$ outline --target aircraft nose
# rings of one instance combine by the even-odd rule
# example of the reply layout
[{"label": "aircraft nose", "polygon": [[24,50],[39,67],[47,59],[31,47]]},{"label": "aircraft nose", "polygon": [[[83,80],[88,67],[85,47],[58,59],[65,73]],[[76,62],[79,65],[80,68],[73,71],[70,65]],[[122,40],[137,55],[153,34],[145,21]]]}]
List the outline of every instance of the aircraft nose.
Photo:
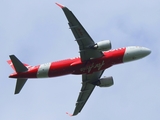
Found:
[{"label": "aircraft nose", "polygon": [[143,47],[141,49],[142,53],[144,56],[144,57],[150,54],[151,52],[151,50],[147,48]]},{"label": "aircraft nose", "polygon": [[143,47],[135,46],[129,46],[131,47],[127,47],[123,58],[123,62],[127,62],[135,60],[140,59],[150,54],[151,52],[151,50],[147,48]]}]

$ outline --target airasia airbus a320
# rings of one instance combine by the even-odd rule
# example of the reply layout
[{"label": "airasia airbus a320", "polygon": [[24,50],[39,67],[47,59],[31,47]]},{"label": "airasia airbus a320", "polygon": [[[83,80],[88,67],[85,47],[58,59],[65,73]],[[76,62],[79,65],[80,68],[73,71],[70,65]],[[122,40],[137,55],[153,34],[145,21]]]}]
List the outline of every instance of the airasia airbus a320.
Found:
[{"label": "airasia airbus a320", "polygon": [[16,78],[17,80],[15,91],[15,95],[19,93],[26,82],[28,78],[41,78],[54,77],[71,74],[78,75],[82,75],[82,86],[77,100],[75,109],[72,115],[76,115],[81,111],[88,99],[95,87],[95,86],[104,87],[109,87],[113,85],[113,80],[112,76],[108,77],[101,78],[102,74],[103,74],[104,70],[114,65],[115,65],[135,60],[140,59],[150,54],[151,50],[147,48],[138,46],[132,46],[115,49],[111,49],[111,42],[108,40],[104,40],[97,43],[96,44],[81,24],[70,10],[66,7],[60,4],[56,3],[64,12],[69,22],[69,26],[75,38],[75,39],[79,46],[79,49],[80,57],[70,58],[72,59],[67,59],[55,62],[51,62],[35,66],[31,66],[27,64],[23,63],[14,55],[10,55],[10,60],[7,61],[11,67],[16,71],[8,77],[11,78]]}]

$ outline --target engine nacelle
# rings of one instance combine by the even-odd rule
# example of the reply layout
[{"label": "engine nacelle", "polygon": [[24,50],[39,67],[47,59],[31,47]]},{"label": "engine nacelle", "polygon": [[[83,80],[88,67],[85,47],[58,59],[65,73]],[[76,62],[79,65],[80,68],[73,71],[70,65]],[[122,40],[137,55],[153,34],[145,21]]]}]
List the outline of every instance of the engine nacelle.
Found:
[{"label": "engine nacelle", "polygon": [[102,41],[101,41],[97,43],[94,45],[94,49],[96,49],[102,51],[106,51],[111,49],[111,44],[110,40],[104,40]]},{"label": "engine nacelle", "polygon": [[99,79],[99,80],[96,84],[97,86],[102,87],[109,87],[113,85],[114,84],[113,77],[111,75],[110,77],[106,77]]}]

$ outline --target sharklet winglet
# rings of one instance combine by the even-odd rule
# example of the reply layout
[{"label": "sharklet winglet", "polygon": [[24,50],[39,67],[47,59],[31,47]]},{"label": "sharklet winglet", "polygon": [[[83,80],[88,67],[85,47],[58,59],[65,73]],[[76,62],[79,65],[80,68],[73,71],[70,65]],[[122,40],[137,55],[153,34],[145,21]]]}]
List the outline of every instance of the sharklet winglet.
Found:
[{"label": "sharklet winglet", "polygon": [[65,113],[68,114],[71,118],[73,115],[67,112]]},{"label": "sharklet winglet", "polygon": [[57,5],[61,8],[64,8],[64,6],[58,3],[54,3]]}]

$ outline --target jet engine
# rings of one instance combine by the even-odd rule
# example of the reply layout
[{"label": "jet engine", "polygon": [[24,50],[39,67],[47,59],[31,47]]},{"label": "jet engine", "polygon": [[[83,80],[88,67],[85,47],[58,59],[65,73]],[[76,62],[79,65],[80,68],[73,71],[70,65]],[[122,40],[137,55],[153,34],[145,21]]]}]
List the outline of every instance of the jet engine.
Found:
[{"label": "jet engine", "polygon": [[110,40],[105,40],[101,41],[97,43],[93,46],[93,48],[101,51],[106,51],[111,49],[111,44]]},{"label": "jet engine", "polygon": [[102,87],[109,87],[113,85],[114,84],[113,79],[113,77],[111,75],[110,77],[106,77],[99,79],[96,83],[97,86]]}]

